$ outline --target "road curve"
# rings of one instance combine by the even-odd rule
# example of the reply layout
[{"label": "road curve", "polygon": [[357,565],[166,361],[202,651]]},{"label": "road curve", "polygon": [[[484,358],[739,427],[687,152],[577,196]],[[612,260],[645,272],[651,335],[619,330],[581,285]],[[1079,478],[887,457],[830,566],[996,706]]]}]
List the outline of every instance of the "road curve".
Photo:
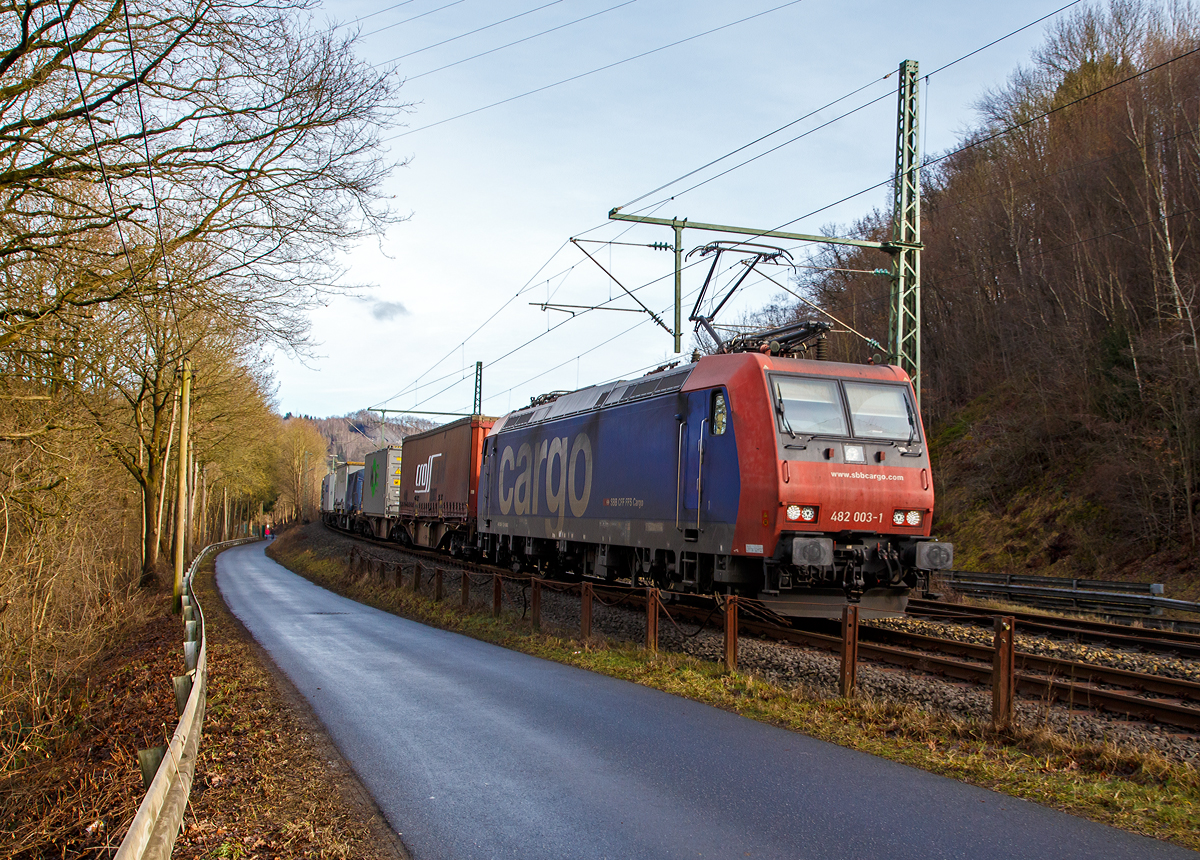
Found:
[{"label": "road curve", "polygon": [[380,612],[323,590],[265,558],[263,543],[228,549],[217,558],[217,583],[226,602],[302,693],[417,860],[488,858],[836,858],[847,860],[1030,858],[1199,859],[1199,854],[760,723],[658,691],[517,653]]}]

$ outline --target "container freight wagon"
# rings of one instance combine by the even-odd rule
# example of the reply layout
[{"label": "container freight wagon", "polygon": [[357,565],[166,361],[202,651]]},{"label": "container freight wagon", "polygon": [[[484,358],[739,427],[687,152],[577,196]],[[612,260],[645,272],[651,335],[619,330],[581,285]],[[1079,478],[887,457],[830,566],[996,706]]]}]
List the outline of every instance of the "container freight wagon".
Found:
[{"label": "container freight wagon", "polygon": [[381,518],[394,518],[398,517],[401,480],[401,447],[388,447],[370,453],[365,457],[364,476],[364,484],[362,496],[362,511],[365,516]]},{"label": "container freight wagon", "polygon": [[354,475],[363,469],[363,462],[339,463],[332,474],[331,503],[329,510],[323,512],[323,518],[326,523],[337,528],[346,529],[351,528],[350,507],[348,503],[348,489]]},{"label": "container freight wagon", "polygon": [[399,497],[399,522],[390,537],[418,546],[446,549],[456,556],[462,555],[474,545],[479,476],[484,440],[496,419],[476,415],[459,420],[427,432],[406,437]]},{"label": "container freight wagon", "polygon": [[333,512],[333,503],[334,495],[333,490],[335,478],[335,473],[331,471],[322,479],[320,503],[320,511],[324,519],[325,515]]},{"label": "container freight wagon", "polygon": [[365,471],[361,468],[347,479],[346,502],[346,507],[349,514],[353,518],[361,514]]},{"label": "container freight wagon", "polygon": [[349,480],[356,473],[362,470],[364,464],[359,462],[338,463],[334,473],[333,502],[333,511],[343,513],[348,511],[347,500],[347,491]]}]

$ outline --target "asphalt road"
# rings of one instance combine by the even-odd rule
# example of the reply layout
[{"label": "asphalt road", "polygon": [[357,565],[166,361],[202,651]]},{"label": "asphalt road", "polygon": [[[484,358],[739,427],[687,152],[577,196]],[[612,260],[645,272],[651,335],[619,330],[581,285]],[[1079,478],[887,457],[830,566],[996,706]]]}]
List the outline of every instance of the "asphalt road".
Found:
[{"label": "asphalt road", "polygon": [[756,722],[644,687],[548,662],[392,616],[320,589],[266,558],[261,543],[226,550],[217,558],[218,584],[226,602],[306,698],[417,860],[476,858],[834,858],[877,860],[957,858],[1200,859],[1195,853]]}]

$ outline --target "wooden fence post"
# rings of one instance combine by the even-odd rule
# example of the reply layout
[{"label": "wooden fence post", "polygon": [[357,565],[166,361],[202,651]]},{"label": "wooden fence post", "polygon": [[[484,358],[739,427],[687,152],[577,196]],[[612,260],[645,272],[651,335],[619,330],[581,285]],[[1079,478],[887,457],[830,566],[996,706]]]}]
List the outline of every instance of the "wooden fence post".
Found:
[{"label": "wooden fence post", "polygon": [[1015,685],[1014,658],[1014,637],[1015,618],[1010,616],[996,616],[994,622],[994,647],[992,681],[993,702],[992,713],[993,728],[1003,730],[1008,728],[1013,724]]},{"label": "wooden fence post", "polygon": [[469,608],[470,596],[470,579],[467,571],[463,569],[461,579],[461,606],[465,609]]},{"label": "wooden fence post", "polygon": [[535,577],[531,578],[532,591],[531,598],[531,620],[533,630],[540,631],[541,627],[541,580]]},{"label": "wooden fence post", "polygon": [[421,564],[417,561],[414,565],[413,594],[419,593],[421,574]]},{"label": "wooden fence post", "polygon": [[651,587],[646,589],[646,649],[653,653],[657,653],[658,641],[659,589]]},{"label": "wooden fence post", "polygon": [[859,606],[846,604],[843,608],[842,624],[841,666],[839,680],[839,692],[842,697],[848,698],[854,695],[856,686],[858,658]]},{"label": "wooden fence post", "polygon": [[738,659],[738,595],[728,595],[725,599],[724,624],[724,663],[726,671],[732,672],[736,671]]},{"label": "wooden fence post", "polygon": [[493,573],[493,616],[498,618],[501,614],[502,592],[502,581],[500,573]]},{"label": "wooden fence post", "polygon": [[586,640],[590,639],[592,626],[593,592],[593,587],[591,583],[584,581],[581,585],[581,607],[580,611],[581,639]]},{"label": "wooden fence post", "polygon": [[439,603],[443,598],[443,586],[444,572],[441,567],[435,568],[434,575],[434,600]]}]

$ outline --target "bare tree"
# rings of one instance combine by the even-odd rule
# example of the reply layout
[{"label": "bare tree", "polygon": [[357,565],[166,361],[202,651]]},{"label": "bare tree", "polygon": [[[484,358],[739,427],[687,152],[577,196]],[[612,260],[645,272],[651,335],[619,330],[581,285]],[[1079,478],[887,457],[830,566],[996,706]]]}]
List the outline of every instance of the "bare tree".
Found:
[{"label": "bare tree", "polygon": [[32,0],[0,6],[0,110],[0,349],[67,308],[170,293],[174,261],[181,255],[202,260],[216,299],[233,315],[252,305],[261,335],[293,342],[303,334],[302,308],[334,280],[330,251],[397,220],[378,195],[379,184],[390,168],[380,148],[379,131],[395,113],[393,79],[354,58],[352,37],[309,28],[302,19],[303,0],[236,2],[182,0],[148,3]]}]

